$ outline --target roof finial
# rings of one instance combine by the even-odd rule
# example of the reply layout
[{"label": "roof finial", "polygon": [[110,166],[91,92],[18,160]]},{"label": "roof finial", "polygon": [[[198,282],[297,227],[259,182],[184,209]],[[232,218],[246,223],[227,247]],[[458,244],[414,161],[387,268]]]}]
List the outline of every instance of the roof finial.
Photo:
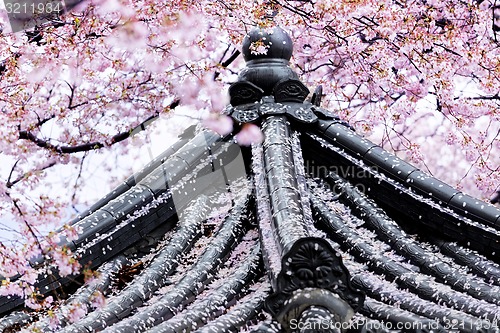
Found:
[{"label": "roof finial", "polygon": [[[289,66],[289,61],[292,55],[293,49],[293,44],[289,34],[279,27],[276,26],[272,27],[258,27],[249,32],[244,39],[242,47],[242,52],[247,63],[247,67],[240,72],[239,79],[236,85],[230,88],[231,101],[232,105],[247,102],[250,100],[259,100],[261,96],[269,96],[273,95],[273,90],[278,82],[289,80],[298,80],[298,76]],[[249,83],[254,86],[251,90],[255,90],[255,98],[239,98],[241,94],[236,92],[242,84],[247,86]]]},{"label": "roof finial", "polygon": [[276,26],[277,27],[265,28],[266,27],[256,28],[251,31],[245,36],[242,47],[244,58],[247,62],[256,59],[280,59],[289,61],[293,52],[293,43],[288,33],[281,28]]}]

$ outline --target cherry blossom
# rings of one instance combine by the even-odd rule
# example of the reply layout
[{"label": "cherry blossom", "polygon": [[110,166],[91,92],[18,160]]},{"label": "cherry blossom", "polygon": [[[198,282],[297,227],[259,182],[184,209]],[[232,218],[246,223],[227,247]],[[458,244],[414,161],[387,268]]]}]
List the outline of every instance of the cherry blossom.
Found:
[{"label": "cherry blossom", "polygon": [[244,124],[241,129],[235,137],[236,142],[241,145],[246,146],[259,143],[262,142],[263,138],[263,134],[258,126],[254,124]]},{"label": "cherry blossom", "polygon": [[233,122],[231,118],[227,116],[224,115],[211,113],[207,118],[203,119],[203,125],[208,128],[216,132],[221,135],[225,135],[230,133],[233,129]]},{"label": "cherry blossom", "polygon": [[76,322],[83,317],[84,317],[87,312],[87,308],[84,306],[79,305],[81,304],[72,304],[72,306],[69,306],[66,310],[65,308],[66,312],[65,315],[68,321],[72,323]]},{"label": "cherry blossom", "polygon": [[257,55],[265,55],[270,47],[271,46],[264,43],[265,42],[258,40],[260,41],[258,41],[251,43],[250,48],[251,53]]},{"label": "cherry blossom", "polygon": [[[228,102],[227,89],[245,65],[239,50],[244,35],[254,26],[271,27],[276,24],[289,32],[294,42],[294,54],[290,64],[312,92],[317,85],[323,85],[322,106],[331,110],[350,123],[358,132],[438,178],[470,194],[486,199],[496,192],[500,183],[500,104],[498,13],[491,1],[414,1],[410,2],[321,0],[311,1],[217,1],[90,0],[79,3],[57,20],[24,32],[11,33],[5,10],[0,10],[0,157],[0,220],[13,221],[12,238],[0,240],[0,295],[12,294],[26,298],[28,306],[39,308],[52,302],[41,302],[33,285],[39,274],[28,261],[43,256],[62,277],[77,274],[82,270],[74,253],[57,245],[62,236],[74,241],[81,230],[63,224],[80,212],[77,207],[88,206],[128,176],[132,167],[117,168],[118,160],[133,153],[133,147],[144,143],[136,133],[154,128],[153,120],[167,117],[180,106],[189,109],[191,116],[222,135],[232,131],[232,121],[221,113]],[[238,144],[247,145],[261,141],[262,134],[255,125],[246,124],[236,136]],[[110,176],[99,182],[98,190],[90,190],[97,168]],[[265,45],[254,44],[251,51],[259,54],[267,52]],[[67,316],[74,321],[83,315],[82,309],[76,309]],[[59,228],[61,233],[50,232]]]},{"label": "cherry blossom", "polygon": [[93,293],[91,297],[91,306],[94,308],[101,308],[105,305],[106,301],[106,299],[104,295],[101,292],[97,291]]}]

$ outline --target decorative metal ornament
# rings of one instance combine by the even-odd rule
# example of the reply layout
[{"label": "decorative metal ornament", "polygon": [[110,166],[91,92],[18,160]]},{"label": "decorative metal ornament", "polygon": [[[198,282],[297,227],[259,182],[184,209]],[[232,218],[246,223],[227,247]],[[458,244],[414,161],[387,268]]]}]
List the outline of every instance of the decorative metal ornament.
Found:
[{"label": "decorative metal ornament", "polygon": [[230,100],[231,106],[236,106],[242,104],[246,104],[260,101],[263,95],[263,90],[250,82],[246,81],[241,81],[233,83],[229,88]]},{"label": "decorative metal ornament", "polygon": [[259,103],[254,103],[250,104],[245,104],[234,107],[233,111],[232,111],[231,115],[233,119],[240,123],[248,123],[255,122],[259,117],[258,108],[256,107]]},{"label": "decorative metal ornament", "polygon": [[[231,103],[234,106],[256,102],[254,111],[247,107],[245,112],[233,112],[232,117],[238,122],[256,122],[255,115],[257,111],[260,118],[272,115],[286,114],[292,119],[302,123],[312,124],[317,121],[317,117],[311,109],[312,103],[304,103],[309,93],[309,89],[298,79],[298,75],[289,67],[289,61],[294,47],[289,36],[281,28],[274,28],[269,31],[265,30],[254,30],[245,37],[243,44],[243,53],[248,66],[241,71],[238,81],[232,84],[229,90]],[[252,48],[255,43],[266,48],[265,54],[257,54]]]},{"label": "decorative metal ornament", "polygon": [[[257,29],[252,29],[244,38],[242,46],[242,52],[246,62],[263,59],[267,61],[270,59],[282,59],[286,61],[289,61],[293,53],[293,43],[288,33],[280,27],[269,27],[271,28]],[[255,46],[261,45],[265,48],[266,52],[256,52]]]},{"label": "decorative metal ornament", "polygon": [[[293,245],[293,246],[282,259],[282,270],[279,274],[277,280],[277,292],[269,298],[266,306],[270,312],[276,315],[280,313],[286,301],[292,298],[292,294],[297,291],[308,288],[315,288],[321,290],[329,290],[338,296],[346,302],[345,307],[351,310],[358,311],[364,302],[365,295],[351,286],[349,273],[343,264],[341,259],[328,243],[322,239],[312,238],[302,238]],[[310,299],[307,304],[301,304],[309,306],[316,304],[316,299]],[[332,302],[336,304],[336,299],[332,298]]]},{"label": "decorative metal ornament", "polygon": [[287,107],[287,113],[291,118],[295,120],[303,123],[307,123],[311,124],[317,122],[318,118],[314,113],[312,107],[312,105],[308,103],[304,103],[302,104],[288,104]]},{"label": "decorative metal ornament", "polygon": [[312,97],[311,98],[311,103],[316,106],[321,106],[322,95],[323,93],[323,89],[321,85],[319,85],[315,90]]},{"label": "decorative metal ornament", "polygon": [[295,102],[300,103],[304,101],[309,93],[309,89],[303,84],[298,80],[288,79],[290,80],[285,80],[280,82],[275,86],[273,90],[275,101],[279,103],[284,102]]}]

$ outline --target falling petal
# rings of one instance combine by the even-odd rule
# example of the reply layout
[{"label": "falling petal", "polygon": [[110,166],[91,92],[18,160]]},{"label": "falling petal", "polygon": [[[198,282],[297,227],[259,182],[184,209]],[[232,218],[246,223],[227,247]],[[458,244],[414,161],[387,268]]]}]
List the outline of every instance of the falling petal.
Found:
[{"label": "falling petal", "polygon": [[241,130],[235,137],[236,142],[241,145],[246,146],[259,143],[262,142],[264,136],[259,128],[259,127],[253,124],[244,124]]},{"label": "falling petal", "polygon": [[230,133],[233,129],[233,123],[230,117],[224,115],[212,114],[210,116],[203,120],[203,124],[205,127],[214,131],[221,135],[226,135]]}]

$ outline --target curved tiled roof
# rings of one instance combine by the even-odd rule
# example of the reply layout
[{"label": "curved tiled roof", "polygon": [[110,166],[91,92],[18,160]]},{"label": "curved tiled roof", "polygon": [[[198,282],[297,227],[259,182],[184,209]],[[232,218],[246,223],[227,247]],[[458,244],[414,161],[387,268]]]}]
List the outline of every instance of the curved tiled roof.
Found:
[{"label": "curved tiled roof", "polygon": [[[233,136],[222,137],[205,130],[189,131],[172,147],[72,222],[84,230],[77,241],[60,241],[78,254],[81,262],[101,272],[97,279],[78,287],[74,280],[48,274],[42,257],[31,262],[40,272],[39,291],[46,295],[65,290],[71,294],[50,312],[30,313],[22,309],[22,299],[0,298],[0,328],[9,333],[22,330],[44,332],[365,332],[496,332],[494,325],[500,317],[500,210],[496,207],[466,195],[431,177],[355,133],[351,128],[319,105],[317,94],[311,102],[304,101],[309,90],[290,71],[286,59],[274,59],[267,68],[265,59],[252,59],[238,82],[230,88],[232,104],[224,111],[239,123],[252,122],[260,125],[265,138],[262,144],[243,149],[232,142]],[[260,80],[266,80],[266,67],[276,83],[271,95],[259,88]],[[92,298],[98,290],[107,295],[105,304],[95,309]],[[75,305],[86,309],[73,323],[70,314]]]}]

